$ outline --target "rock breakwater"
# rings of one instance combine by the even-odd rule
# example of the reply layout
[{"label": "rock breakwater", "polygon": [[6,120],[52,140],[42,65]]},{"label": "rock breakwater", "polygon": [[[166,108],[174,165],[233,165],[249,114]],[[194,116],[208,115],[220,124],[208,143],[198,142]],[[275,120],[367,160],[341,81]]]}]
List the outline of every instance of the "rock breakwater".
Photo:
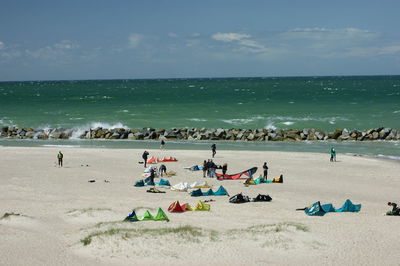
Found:
[{"label": "rock breakwater", "polygon": [[33,139],[120,139],[143,140],[157,140],[163,138],[169,140],[221,140],[244,141],[303,141],[307,140],[316,141],[332,140],[343,141],[363,141],[386,140],[400,140],[400,130],[383,127],[359,131],[361,130],[336,129],[333,133],[316,129],[227,129],[219,128],[215,129],[199,128],[184,128],[162,129],[147,128],[139,129],[114,128],[108,129],[100,127],[92,129],[80,130],[58,128],[50,129],[39,129],[9,126],[7,127],[2,127],[0,133],[0,138]]}]

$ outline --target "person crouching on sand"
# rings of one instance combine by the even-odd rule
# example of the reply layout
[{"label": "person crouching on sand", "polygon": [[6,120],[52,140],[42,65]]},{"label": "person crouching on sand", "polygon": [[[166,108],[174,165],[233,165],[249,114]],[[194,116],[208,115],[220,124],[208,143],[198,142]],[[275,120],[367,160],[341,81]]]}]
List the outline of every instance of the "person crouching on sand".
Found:
[{"label": "person crouching on sand", "polygon": [[386,215],[390,215],[399,216],[400,214],[400,209],[397,205],[396,203],[392,202],[388,202],[388,206],[391,206],[392,208],[392,210],[387,212]]}]

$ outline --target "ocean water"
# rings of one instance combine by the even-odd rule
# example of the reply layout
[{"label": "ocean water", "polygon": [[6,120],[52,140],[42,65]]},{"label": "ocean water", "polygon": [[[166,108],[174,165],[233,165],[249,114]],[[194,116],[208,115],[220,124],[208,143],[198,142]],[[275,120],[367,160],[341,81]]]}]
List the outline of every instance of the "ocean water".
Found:
[{"label": "ocean water", "polygon": [[365,129],[383,126],[400,129],[400,76],[376,76],[372,77],[309,77],[287,78],[242,78],[208,79],[134,80],[50,81],[18,82],[0,82],[0,125],[13,125],[38,128],[55,127],[70,128],[92,126],[141,128],[145,127],[164,128],[180,127],[235,128],[315,128],[323,130],[332,130],[336,128]]},{"label": "ocean water", "polygon": [[[116,127],[139,128],[147,127],[162,128],[184,127],[229,128],[247,128],[251,129],[262,128],[313,128],[330,131],[338,128],[357,129],[361,130],[383,126],[400,129],[400,76],[358,76],[354,77],[308,77],[240,78],[133,80],[46,81],[16,82],[0,82],[0,126],[11,125],[38,128],[74,128],[78,130],[93,128],[100,126],[108,128]],[[287,150],[300,145],[309,146],[302,144],[283,144]],[[255,150],[257,145],[245,143],[245,147]],[[378,150],[383,145],[374,145],[368,148]],[[21,141],[21,145],[32,145],[32,142]],[[96,142],[100,147],[105,142]],[[357,143],[358,147],[365,145]]]}]

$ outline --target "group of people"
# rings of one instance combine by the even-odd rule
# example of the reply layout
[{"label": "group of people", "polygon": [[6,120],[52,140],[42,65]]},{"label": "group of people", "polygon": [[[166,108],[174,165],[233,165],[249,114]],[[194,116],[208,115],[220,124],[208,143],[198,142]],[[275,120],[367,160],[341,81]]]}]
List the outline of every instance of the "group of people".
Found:
[{"label": "group of people", "polygon": [[207,159],[209,160],[204,160],[203,165],[203,177],[205,178],[206,176],[211,178],[215,178],[216,176],[215,172],[217,168],[218,169],[225,169],[225,174],[227,170],[227,166],[226,162],[223,166],[219,166],[214,163],[212,159]]}]

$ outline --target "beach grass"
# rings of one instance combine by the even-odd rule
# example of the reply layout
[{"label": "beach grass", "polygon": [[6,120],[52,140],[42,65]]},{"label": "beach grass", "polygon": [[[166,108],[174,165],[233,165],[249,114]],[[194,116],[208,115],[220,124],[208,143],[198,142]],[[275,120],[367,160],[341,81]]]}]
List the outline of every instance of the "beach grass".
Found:
[{"label": "beach grass", "polygon": [[0,220],[10,218],[8,217],[15,216],[24,216],[18,213],[14,213],[12,212],[10,213],[6,212],[1,218],[0,216]]},{"label": "beach grass", "polygon": [[79,241],[85,246],[88,245],[92,242],[93,238],[105,236],[109,236],[120,235],[122,239],[126,240],[132,238],[138,237],[153,236],[159,236],[166,235],[170,234],[177,235],[188,240],[196,241],[197,237],[203,236],[203,232],[202,228],[187,225],[183,226],[176,227],[170,228],[169,227],[157,228],[112,228],[102,231],[98,231],[91,233],[84,238]]}]

